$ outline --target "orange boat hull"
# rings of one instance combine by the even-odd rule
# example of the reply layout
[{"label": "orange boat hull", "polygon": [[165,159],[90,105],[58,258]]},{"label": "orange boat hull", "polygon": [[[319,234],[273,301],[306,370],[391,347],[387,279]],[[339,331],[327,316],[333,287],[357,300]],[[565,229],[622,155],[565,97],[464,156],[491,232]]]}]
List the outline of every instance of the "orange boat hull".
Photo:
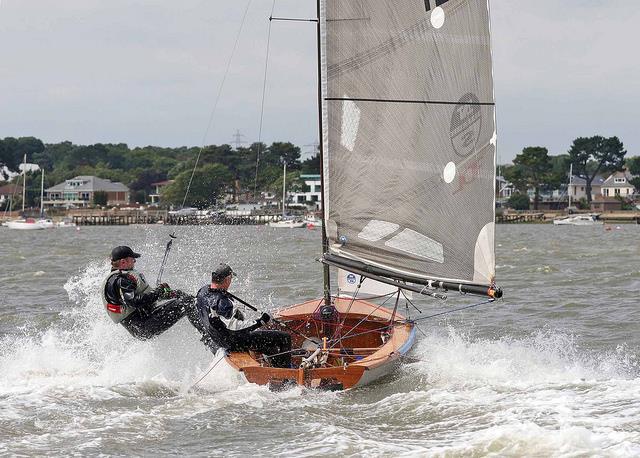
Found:
[{"label": "orange boat hull", "polygon": [[[279,368],[265,365],[261,356],[250,352],[231,352],[226,355],[226,360],[231,367],[241,372],[249,382],[276,387],[294,385],[323,389],[347,389],[370,383],[391,372],[398,366],[402,358],[410,349],[415,339],[415,328],[413,323],[407,321],[401,316],[370,302],[345,298],[336,298],[334,304],[343,325],[339,347],[327,349],[328,353],[332,355],[326,367],[303,368]],[[323,300],[314,300],[289,307],[279,312],[276,316],[279,320],[299,329],[303,335],[320,339],[328,332],[324,323],[318,321],[314,314],[322,304]],[[304,339],[292,333],[295,348],[299,347]]]}]

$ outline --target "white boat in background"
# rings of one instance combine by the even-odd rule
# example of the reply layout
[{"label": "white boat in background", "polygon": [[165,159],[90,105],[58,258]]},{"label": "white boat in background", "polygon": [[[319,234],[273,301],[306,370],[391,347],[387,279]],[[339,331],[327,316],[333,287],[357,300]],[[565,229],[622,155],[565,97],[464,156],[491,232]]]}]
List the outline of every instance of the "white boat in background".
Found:
[{"label": "white boat in background", "polygon": [[287,164],[285,160],[283,168],[283,187],[282,210],[282,219],[279,221],[270,221],[268,224],[269,227],[280,228],[302,228],[306,227],[306,223],[300,219],[289,216],[286,215],[286,174]]},{"label": "white boat in background", "polygon": [[270,221],[268,224],[269,227],[280,228],[304,228],[308,224],[304,221],[292,219],[285,219],[278,221]]},{"label": "white boat in background", "polygon": [[64,218],[63,220],[58,222],[56,226],[57,227],[59,228],[63,228],[76,227],[76,225],[72,220],[71,218]]},{"label": "white boat in background", "polygon": [[307,227],[310,228],[316,227],[321,228],[323,227],[323,223],[321,219],[317,218],[314,214],[310,214],[305,217],[304,222],[305,222]]},{"label": "white boat in background", "polygon": [[[40,230],[45,229],[45,225],[36,220],[32,218],[24,218],[10,221],[4,224],[10,229],[19,230]],[[23,215],[25,210],[26,188],[26,153],[24,156],[23,163],[22,178],[23,176],[22,187],[22,213]]]},{"label": "white boat in background", "polygon": [[[598,220],[599,214],[591,213],[587,214],[573,214],[563,217],[554,219],[553,224],[558,225],[589,226],[603,225],[602,221]],[[571,193],[572,189],[573,167],[573,164],[571,164],[569,172],[568,191],[568,208],[570,212],[572,208],[572,197]]]},{"label": "white boat in background", "polygon": [[41,225],[43,229],[52,229],[56,227],[56,225],[51,219],[45,218],[41,218],[36,221],[37,223]]},{"label": "white boat in background", "polygon": [[27,219],[22,219],[10,221],[7,222],[6,225],[9,229],[24,230],[42,230],[46,227],[38,221],[32,218],[25,218]]},{"label": "white boat in background", "polygon": [[553,224],[556,225],[562,225],[585,226],[592,226],[603,225],[602,221],[598,220],[598,214],[579,214],[577,215],[570,215],[562,218],[554,219]]},{"label": "white boat in background", "polygon": [[56,227],[56,224],[50,219],[44,217],[44,169],[41,169],[41,184],[40,207],[40,217],[37,222],[42,225],[44,229],[52,229]]}]

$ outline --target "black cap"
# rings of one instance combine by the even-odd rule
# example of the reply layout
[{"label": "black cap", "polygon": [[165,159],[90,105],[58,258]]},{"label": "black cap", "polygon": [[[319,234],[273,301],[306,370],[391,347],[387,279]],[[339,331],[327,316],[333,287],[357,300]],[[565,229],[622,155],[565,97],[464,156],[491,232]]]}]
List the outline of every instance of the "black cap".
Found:
[{"label": "black cap", "polygon": [[142,255],[134,252],[130,247],[126,246],[118,246],[113,249],[111,253],[111,260],[114,261],[127,258],[129,257],[138,258]]},{"label": "black cap", "polygon": [[217,283],[221,282],[226,278],[231,275],[235,275],[235,273],[229,265],[222,262],[212,273],[212,281]]}]

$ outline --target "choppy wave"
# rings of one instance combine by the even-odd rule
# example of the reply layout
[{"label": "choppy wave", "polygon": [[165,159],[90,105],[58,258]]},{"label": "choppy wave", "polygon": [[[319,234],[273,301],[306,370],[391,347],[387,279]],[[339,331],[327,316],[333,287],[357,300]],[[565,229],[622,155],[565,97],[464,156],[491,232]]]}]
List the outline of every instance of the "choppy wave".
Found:
[{"label": "choppy wave", "polygon": [[[105,262],[93,262],[65,284],[70,304],[45,326],[32,324],[0,338],[0,454],[63,454],[73,450],[81,454],[141,455],[146,454],[197,455],[394,456],[632,456],[640,454],[640,402],[640,366],[638,349],[623,342],[612,346],[585,347],[585,341],[566,326],[533,326],[527,332],[516,326],[484,334],[463,323],[452,321],[447,325],[421,325],[423,333],[407,362],[396,374],[374,385],[343,393],[312,392],[298,388],[276,394],[261,386],[244,383],[225,365],[216,366],[206,385],[188,389],[215,357],[202,346],[186,319],[155,340],[142,343],[107,318],[96,292],[109,268]],[[184,265],[179,281],[191,285],[194,267]],[[251,289],[253,278],[245,278],[240,285],[259,298],[261,290]],[[190,255],[185,243],[176,258],[183,259]],[[534,259],[523,270],[539,262]]]}]

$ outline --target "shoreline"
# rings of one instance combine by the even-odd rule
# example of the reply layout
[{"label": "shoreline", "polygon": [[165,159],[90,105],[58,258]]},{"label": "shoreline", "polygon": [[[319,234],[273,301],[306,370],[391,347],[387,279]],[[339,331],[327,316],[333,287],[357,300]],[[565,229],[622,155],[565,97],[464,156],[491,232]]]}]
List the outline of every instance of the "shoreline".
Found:
[{"label": "shoreline", "polygon": [[[84,210],[79,216],[78,212],[70,211],[63,214],[58,214],[48,217],[56,223],[65,220],[72,220],[77,226],[116,226],[139,225],[262,225],[270,221],[279,219],[280,215],[262,214],[258,215],[228,216],[209,217],[179,216],[168,215],[166,211],[150,210],[96,210],[92,212]],[[553,224],[553,219],[569,215],[565,212],[508,212],[497,214],[495,220],[495,224]],[[599,213],[595,212],[578,212],[573,214],[597,213],[604,224],[640,224],[640,211],[634,210]],[[16,212],[4,214],[0,214],[0,224],[20,217]]]}]

